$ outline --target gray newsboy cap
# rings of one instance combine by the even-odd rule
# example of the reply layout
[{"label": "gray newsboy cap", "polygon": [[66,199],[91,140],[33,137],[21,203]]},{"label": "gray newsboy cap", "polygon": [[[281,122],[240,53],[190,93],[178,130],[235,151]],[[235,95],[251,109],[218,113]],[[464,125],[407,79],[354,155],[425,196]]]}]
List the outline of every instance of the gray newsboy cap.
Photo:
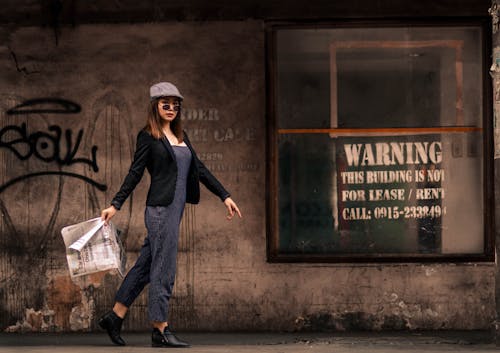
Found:
[{"label": "gray newsboy cap", "polygon": [[175,85],[169,82],[161,82],[155,84],[150,87],[150,98],[153,99],[160,97],[165,97],[167,96],[176,97],[182,100],[183,100],[183,97]]}]

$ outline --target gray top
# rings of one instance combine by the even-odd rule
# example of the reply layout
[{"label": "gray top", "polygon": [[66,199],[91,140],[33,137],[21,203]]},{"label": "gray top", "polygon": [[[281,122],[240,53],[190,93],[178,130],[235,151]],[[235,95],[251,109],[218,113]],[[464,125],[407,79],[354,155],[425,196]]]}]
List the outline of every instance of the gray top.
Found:
[{"label": "gray top", "polygon": [[[173,145],[172,147],[175,154],[177,165],[177,174],[176,189],[173,203],[180,207],[180,203],[184,204],[186,197],[186,191],[187,179],[192,158],[190,150],[187,146],[179,146]],[[184,207],[184,205],[181,206]]]}]

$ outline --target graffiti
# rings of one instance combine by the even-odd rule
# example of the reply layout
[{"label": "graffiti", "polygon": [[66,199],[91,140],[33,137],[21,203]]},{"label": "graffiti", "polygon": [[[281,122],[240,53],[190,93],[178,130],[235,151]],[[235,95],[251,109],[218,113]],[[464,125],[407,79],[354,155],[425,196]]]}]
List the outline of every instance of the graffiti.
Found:
[{"label": "graffiti", "polygon": [[[119,151],[127,151],[127,159],[131,158],[129,138],[133,143],[130,124],[120,130],[119,125],[110,124],[108,115],[99,112],[113,113],[113,121],[121,124],[129,119],[130,114],[124,108],[123,98],[117,98],[115,105],[121,109],[110,109],[107,96],[97,110],[90,110],[95,117],[82,117],[80,105],[67,100],[56,98],[43,98],[27,100],[21,97],[5,94],[0,97],[0,197],[0,287],[0,330],[18,321],[22,322],[26,307],[42,308],[51,304],[49,292],[55,277],[68,265],[60,260],[64,251],[58,228],[71,220],[95,217],[100,213],[99,200],[102,205],[109,201],[110,190],[120,178],[112,178],[119,172],[126,173],[120,169],[122,157],[116,159],[114,146],[119,145]],[[70,313],[61,307],[56,307],[60,318],[70,317]],[[55,323],[59,329],[65,325],[63,319]],[[113,138],[117,132],[121,132],[121,140]],[[33,276],[33,268],[39,275]]]},{"label": "graffiti", "polygon": [[[63,131],[58,125],[50,125],[47,132],[39,131],[28,133],[26,122],[19,125],[9,125],[0,129],[0,149],[7,149],[22,161],[35,158],[46,163],[56,163],[60,166],[68,166],[76,164],[83,164],[89,166],[93,172],[98,172],[97,157],[97,146],[91,146],[91,158],[77,157],[83,135],[83,129],[79,130],[73,141],[73,130],[67,129]],[[6,111],[7,115],[34,114],[78,114],[81,110],[80,105],[69,100],[58,98],[37,98],[25,101]],[[57,175],[78,178],[94,186],[101,191],[107,190],[107,185],[99,183],[87,176],[74,173],[59,171],[44,171],[31,173],[14,178],[0,186],[0,193],[10,186],[20,181],[35,177],[47,175]],[[65,153],[61,152],[64,145]]]},{"label": "graffiti", "polygon": [[105,191],[107,190],[107,186],[99,183],[85,176],[79,174],[67,172],[59,171],[50,171],[46,172],[40,172],[27,174],[13,179],[2,185],[0,185],[0,193],[9,187],[20,181],[22,181],[34,177],[50,175],[55,175],[71,177],[77,178],[82,180],[94,186],[100,190]]},{"label": "graffiti", "polygon": [[34,74],[37,73],[41,73],[38,71],[31,71],[31,72],[26,69],[26,67],[24,67],[20,68],[19,65],[17,58],[17,57],[13,51],[9,48],[10,52],[15,64],[16,68],[17,71],[20,72],[24,73],[26,75]]},{"label": "graffiti", "polygon": [[[7,113],[9,115],[26,114],[41,114],[45,113],[54,114],[76,114],[80,112],[81,108],[78,104],[68,100],[57,98],[39,98],[28,100],[8,110]],[[45,107],[47,104],[56,106],[55,107],[49,106],[50,107]],[[30,107],[34,107],[36,108],[26,109]]]},{"label": "graffiti", "polygon": [[[60,23],[61,19],[60,19],[63,8],[63,4],[62,4],[61,0],[50,0],[50,2],[45,2],[48,12],[48,20],[54,32],[55,42],[56,46],[58,46],[60,31]],[[73,1],[72,4],[73,6]]]},{"label": "graffiti", "polygon": [[[15,125],[5,127],[0,130],[0,148],[6,148],[13,152],[20,160],[26,160],[33,156],[47,163],[56,162],[60,165],[71,165],[77,163],[89,164],[96,173],[98,170],[96,159],[97,146],[92,146],[92,159],[82,158],[75,158],[76,153],[78,152],[83,134],[83,129],[79,130],[74,146],[72,140],[72,131],[68,129],[65,132],[65,139],[67,150],[65,156],[61,156],[62,129],[58,126],[54,125],[49,126],[48,130],[55,134],[39,131],[35,132],[28,135],[25,122],[20,127]],[[13,139],[6,141],[8,135],[16,135]]]},{"label": "graffiti", "polygon": [[[3,148],[10,150],[16,157],[23,161],[34,157],[46,163],[56,163],[61,166],[67,166],[79,163],[90,166],[95,173],[99,170],[96,158],[97,150],[97,146],[92,146],[91,151],[91,159],[85,158],[76,158],[83,135],[83,128],[79,131],[73,144],[73,132],[69,129],[65,130],[63,140],[63,131],[59,126],[53,125],[48,127],[49,132],[38,131],[28,134],[25,122],[20,126],[12,125],[4,127],[0,131],[0,149]],[[79,178],[103,191],[107,189],[106,185],[100,184],[88,177],[78,174],[59,171],[49,172],[32,173],[13,179],[6,183],[0,186],[0,192],[17,182],[32,177],[44,175],[61,175]],[[66,147],[66,152],[62,154],[61,147],[64,143]]]}]

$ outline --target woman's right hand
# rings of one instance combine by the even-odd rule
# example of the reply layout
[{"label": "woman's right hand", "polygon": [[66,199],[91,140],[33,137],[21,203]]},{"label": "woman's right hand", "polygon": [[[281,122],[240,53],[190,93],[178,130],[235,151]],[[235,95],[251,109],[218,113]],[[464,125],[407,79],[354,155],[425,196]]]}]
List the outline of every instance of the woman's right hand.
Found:
[{"label": "woman's right hand", "polygon": [[103,210],[102,209],[101,216],[102,220],[106,222],[106,223],[116,214],[117,210],[114,206],[111,206],[107,208]]}]

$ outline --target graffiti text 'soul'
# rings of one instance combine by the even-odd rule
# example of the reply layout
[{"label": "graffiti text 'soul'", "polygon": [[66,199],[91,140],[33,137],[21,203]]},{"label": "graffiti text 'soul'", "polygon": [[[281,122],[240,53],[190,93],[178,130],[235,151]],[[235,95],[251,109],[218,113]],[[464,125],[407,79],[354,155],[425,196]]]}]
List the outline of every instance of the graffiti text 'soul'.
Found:
[{"label": "graffiti text 'soul'", "polygon": [[[21,160],[27,160],[33,156],[38,159],[48,163],[54,162],[62,166],[80,163],[90,166],[94,172],[98,172],[98,167],[96,158],[97,146],[92,146],[90,159],[76,156],[80,146],[83,135],[83,129],[79,130],[73,142],[73,130],[67,129],[63,132],[59,126],[54,125],[48,126],[48,132],[38,131],[28,134],[26,124],[24,123],[19,126],[14,125],[6,126],[0,130],[0,148],[5,148],[11,151]],[[65,152],[62,152],[63,148]]]}]

